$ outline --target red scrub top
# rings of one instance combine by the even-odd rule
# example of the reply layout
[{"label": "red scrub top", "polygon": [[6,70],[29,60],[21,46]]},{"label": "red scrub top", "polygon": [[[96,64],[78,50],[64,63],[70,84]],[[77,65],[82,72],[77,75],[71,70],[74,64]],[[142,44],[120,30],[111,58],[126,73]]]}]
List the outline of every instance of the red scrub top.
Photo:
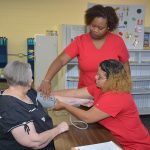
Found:
[{"label": "red scrub top", "polygon": [[103,125],[105,127],[110,130],[113,135],[123,148],[123,150],[150,150],[150,136],[147,129],[145,128],[140,119],[139,116],[137,109],[131,94],[127,93],[123,93],[119,92],[115,93],[111,91],[103,94],[102,93],[99,88],[98,88],[94,85],[87,87],[88,92],[95,98],[94,101],[94,106],[98,109],[110,115],[111,116],[107,118],[100,121],[99,120],[99,124]]},{"label": "red scrub top", "polygon": [[79,88],[88,86],[94,83],[95,83],[95,76],[97,72],[100,61],[101,62],[104,60],[110,59],[114,59],[119,60],[123,63],[124,63],[128,62],[129,56],[129,54],[124,42],[122,38],[115,34],[109,32],[106,38],[105,42],[101,48],[99,49],[96,48],[91,38],[89,33],[84,34],[77,37],[64,49],[64,52],[71,58],[73,58],[77,56],[79,65],[80,73],[79,78],[79,82],[78,86]]}]

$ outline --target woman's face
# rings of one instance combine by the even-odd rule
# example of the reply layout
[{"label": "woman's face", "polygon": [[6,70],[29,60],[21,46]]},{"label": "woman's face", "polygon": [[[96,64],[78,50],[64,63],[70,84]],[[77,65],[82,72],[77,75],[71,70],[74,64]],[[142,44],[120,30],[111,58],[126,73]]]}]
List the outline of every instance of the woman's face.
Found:
[{"label": "woman's face", "polygon": [[106,35],[108,31],[107,20],[106,18],[98,17],[94,18],[94,19],[89,26],[90,34],[93,40],[94,39],[102,39]]},{"label": "woman's face", "polygon": [[96,83],[97,87],[98,87],[102,88],[104,84],[107,79],[106,76],[106,72],[105,72],[99,67],[97,74],[95,78],[96,78]]}]

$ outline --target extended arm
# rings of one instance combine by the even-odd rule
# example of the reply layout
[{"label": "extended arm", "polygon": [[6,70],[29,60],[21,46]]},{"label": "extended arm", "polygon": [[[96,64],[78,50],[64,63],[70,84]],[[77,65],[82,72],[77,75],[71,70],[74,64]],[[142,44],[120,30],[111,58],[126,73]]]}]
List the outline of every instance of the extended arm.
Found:
[{"label": "extended arm", "polygon": [[70,97],[80,98],[91,99],[93,98],[88,91],[86,87],[85,88],[75,89],[68,89],[64,90],[66,89],[62,90],[56,91],[51,92],[51,95],[61,96]]},{"label": "extended arm", "polygon": [[[72,114],[78,118],[88,123],[93,123],[103,119],[107,117],[109,117],[109,115],[103,112],[94,106],[90,109],[87,111],[83,110],[67,104],[62,102],[60,99],[60,101],[58,100],[54,108],[54,110],[65,109]],[[80,98],[83,98],[84,95],[84,98],[89,98],[93,96],[88,92],[87,88],[82,88],[80,89],[64,90],[63,90],[59,92],[58,93],[61,96],[70,96],[70,97],[72,96]],[[56,94],[58,92],[54,93]]]},{"label": "extended arm", "polygon": [[105,118],[109,117],[109,115],[104,112],[100,110],[94,106],[87,111],[83,110],[79,108],[77,108],[73,106],[66,104],[60,101],[59,100],[54,108],[54,110],[65,109],[73,115],[80,119],[81,120],[86,122],[87,123],[92,123],[97,122]]},{"label": "extended arm", "polygon": [[46,96],[49,96],[50,94],[51,88],[50,83],[53,78],[60,69],[67,63],[71,60],[69,56],[64,53],[66,52],[62,52],[53,62],[49,67],[49,68],[44,79],[38,89],[40,91]]},{"label": "extended arm", "polygon": [[24,126],[20,126],[15,128],[11,131],[13,135],[17,142],[24,146],[29,147],[33,149],[39,149],[43,148],[49,144],[54,138],[55,137],[59,134],[68,130],[69,127],[68,126],[66,122],[63,122],[56,127],[52,129],[46,131],[38,134],[35,129],[34,124],[31,122],[27,124],[29,128],[30,129],[29,134],[24,130]]}]

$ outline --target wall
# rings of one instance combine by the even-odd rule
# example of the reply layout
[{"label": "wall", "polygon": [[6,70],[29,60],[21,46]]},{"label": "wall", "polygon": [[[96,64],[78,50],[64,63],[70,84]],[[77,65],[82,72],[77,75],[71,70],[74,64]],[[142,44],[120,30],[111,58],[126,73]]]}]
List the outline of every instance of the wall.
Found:
[{"label": "wall", "polygon": [[[104,0],[106,1],[100,0],[47,0],[0,0],[0,19],[1,17],[0,24],[0,36],[4,36],[8,37],[9,41],[8,49],[9,49],[8,53],[26,53],[26,38],[31,37],[38,33],[42,34],[46,32],[46,30],[48,30],[57,29],[57,25],[62,24],[84,24],[84,12],[87,8],[87,4],[88,2],[92,3],[109,4],[107,5],[112,4],[112,0]],[[145,26],[150,26],[150,18],[148,14],[150,14],[150,1],[148,0],[113,0],[113,4],[141,4],[145,5]],[[8,59],[10,60],[13,59],[17,59],[16,57],[12,56]]]}]

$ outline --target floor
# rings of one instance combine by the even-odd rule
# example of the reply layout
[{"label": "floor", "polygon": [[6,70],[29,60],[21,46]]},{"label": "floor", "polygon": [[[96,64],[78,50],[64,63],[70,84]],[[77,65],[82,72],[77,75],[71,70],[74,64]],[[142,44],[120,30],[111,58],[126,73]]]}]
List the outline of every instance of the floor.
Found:
[{"label": "floor", "polygon": [[141,120],[147,129],[148,129],[148,130],[150,134],[150,115],[142,115],[140,116]]}]

